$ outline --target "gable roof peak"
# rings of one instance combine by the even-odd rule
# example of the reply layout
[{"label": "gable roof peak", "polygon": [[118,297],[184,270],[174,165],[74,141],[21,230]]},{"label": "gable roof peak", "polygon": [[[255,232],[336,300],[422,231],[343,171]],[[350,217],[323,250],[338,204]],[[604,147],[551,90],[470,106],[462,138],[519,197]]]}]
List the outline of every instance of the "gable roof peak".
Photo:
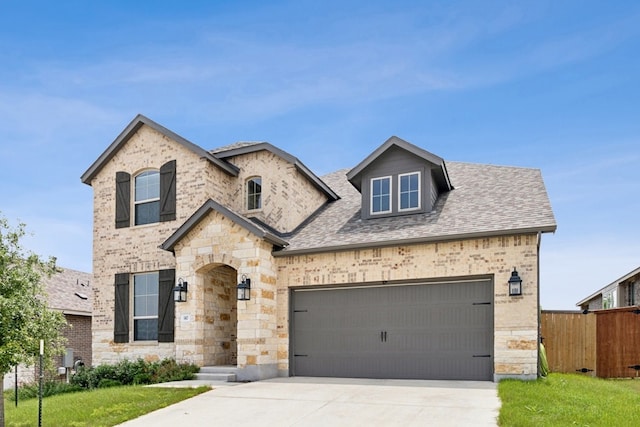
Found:
[{"label": "gable roof peak", "polygon": [[81,181],[90,186],[93,178],[97,175],[107,162],[111,160],[122,146],[144,125],[148,126],[163,135],[175,141],[210,162],[219,167],[228,174],[233,176],[237,176],[239,169],[225,161],[218,158],[202,148],[145,116],[141,114],[137,114],[134,118],[124,129],[109,146],[87,170],[81,177]]},{"label": "gable roof peak", "polygon": [[267,151],[272,153],[295,166],[298,171],[310,181],[313,185],[327,196],[331,200],[336,200],[340,197],[305,165],[296,157],[285,151],[267,142],[250,142],[238,142],[227,146],[212,150],[213,155],[221,160],[225,160],[237,156],[260,151]]},{"label": "gable roof peak", "polygon": [[361,173],[386,152],[394,146],[406,151],[434,165],[436,174],[443,187],[443,191],[448,191],[453,189],[449,178],[444,159],[415,145],[404,140],[394,135],[389,138],[381,145],[361,162],[347,173],[348,180],[359,190],[360,188]]},{"label": "gable roof peak", "polygon": [[176,245],[212,211],[218,212],[228,219],[246,229],[255,235],[280,248],[285,247],[288,243],[284,240],[253,222],[248,219],[244,216],[220,204],[212,199],[208,199],[199,209],[168,238],[158,248],[168,251],[173,252]]}]

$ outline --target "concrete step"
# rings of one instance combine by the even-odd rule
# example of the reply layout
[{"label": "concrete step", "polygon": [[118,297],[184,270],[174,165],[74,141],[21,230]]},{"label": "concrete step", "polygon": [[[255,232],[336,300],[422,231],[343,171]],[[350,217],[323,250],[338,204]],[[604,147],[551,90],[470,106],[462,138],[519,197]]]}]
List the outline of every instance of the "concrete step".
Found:
[{"label": "concrete step", "polygon": [[219,381],[223,381],[232,382],[236,381],[237,366],[205,366],[200,368],[200,372],[196,374],[196,380]]},{"label": "concrete step", "polygon": [[236,375],[232,373],[198,373],[195,376],[195,380],[210,381],[236,382]]}]

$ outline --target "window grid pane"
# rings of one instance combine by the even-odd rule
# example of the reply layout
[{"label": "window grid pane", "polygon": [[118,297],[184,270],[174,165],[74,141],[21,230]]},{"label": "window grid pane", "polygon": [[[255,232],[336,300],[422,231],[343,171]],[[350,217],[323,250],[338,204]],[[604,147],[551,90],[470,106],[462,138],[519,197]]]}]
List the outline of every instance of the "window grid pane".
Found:
[{"label": "window grid pane", "polygon": [[135,205],[135,225],[141,225],[159,222],[160,216],[160,201],[151,201],[153,202],[141,203]]},{"label": "window grid pane", "polygon": [[134,340],[139,341],[156,341],[158,336],[157,318],[155,319],[138,319],[134,320]]},{"label": "window grid pane", "polygon": [[400,210],[419,208],[419,176],[418,172],[413,174],[400,176]]},{"label": "window grid pane", "polygon": [[135,179],[135,201],[138,202],[147,200],[158,199],[160,194],[159,171],[148,171],[138,175]]},{"label": "window grid pane", "polygon": [[390,201],[391,197],[390,190],[390,178],[387,177],[385,178],[372,179],[372,191],[371,208],[373,213],[386,212],[390,211]]}]

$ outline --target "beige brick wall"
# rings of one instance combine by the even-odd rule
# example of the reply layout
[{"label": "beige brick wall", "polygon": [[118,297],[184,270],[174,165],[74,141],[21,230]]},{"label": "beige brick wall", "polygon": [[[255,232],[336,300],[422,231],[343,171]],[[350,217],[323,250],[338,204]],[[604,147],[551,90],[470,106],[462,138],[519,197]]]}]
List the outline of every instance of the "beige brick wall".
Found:
[{"label": "beige brick wall", "polygon": [[[360,283],[379,284],[385,281],[389,282],[420,279],[443,280],[468,276],[492,276],[494,280],[494,323],[495,327],[494,344],[494,368],[497,377],[513,375],[529,377],[537,374],[538,298],[538,277],[537,234],[412,245],[309,255],[276,257],[278,268],[278,369],[282,375],[289,370],[289,287],[333,285]],[[523,281],[523,295],[519,297],[509,297],[507,283],[513,267],[516,267]]]},{"label": "beige brick wall", "polygon": [[[310,183],[293,165],[271,152],[264,150],[230,158],[229,161],[240,168],[240,173],[234,189],[231,208],[250,217],[255,217],[281,232],[291,232],[327,201],[327,197]],[[246,180],[259,175],[262,180],[262,209],[250,211],[246,210]]]},{"label": "beige brick wall", "polygon": [[[125,358],[147,357],[153,359],[175,356],[173,343],[145,345],[139,343],[117,344],[113,343],[114,299],[114,274],[124,272],[135,273],[174,268],[175,264],[174,255],[157,247],[168,237],[209,198],[227,204],[232,196],[228,190],[233,179],[207,161],[181,145],[146,126],[142,126],[104,166],[91,182],[94,194],[93,266],[94,280],[94,311],[92,327],[93,364],[113,363]],[[176,160],[177,175],[176,179],[177,191],[177,219],[174,221],[115,229],[115,175],[117,171],[125,171],[134,176],[147,168],[159,169],[161,165],[172,160]]]}]

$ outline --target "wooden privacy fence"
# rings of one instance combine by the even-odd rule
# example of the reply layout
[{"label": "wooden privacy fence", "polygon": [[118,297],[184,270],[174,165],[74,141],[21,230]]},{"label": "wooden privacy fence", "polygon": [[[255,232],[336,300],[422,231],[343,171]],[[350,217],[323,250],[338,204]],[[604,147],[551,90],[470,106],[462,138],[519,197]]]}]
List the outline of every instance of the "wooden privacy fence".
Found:
[{"label": "wooden privacy fence", "polygon": [[640,376],[640,307],[626,307],[615,309],[594,311],[589,313],[561,311],[543,311],[541,315],[541,332],[547,355],[550,371],[569,373],[581,372],[590,375],[605,378],[622,378]]}]

